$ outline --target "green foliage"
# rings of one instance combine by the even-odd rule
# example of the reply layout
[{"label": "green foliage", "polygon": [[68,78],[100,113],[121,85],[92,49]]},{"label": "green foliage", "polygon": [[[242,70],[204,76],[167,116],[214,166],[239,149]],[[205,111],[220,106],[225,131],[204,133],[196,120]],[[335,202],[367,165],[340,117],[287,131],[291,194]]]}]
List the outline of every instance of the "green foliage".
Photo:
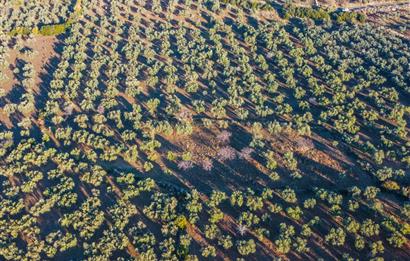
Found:
[{"label": "green foliage", "polygon": [[346,11],[347,12],[337,12],[333,13],[333,17],[337,23],[358,23],[356,22],[364,23],[366,19],[366,15],[362,13],[352,12],[354,11],[350,12]]},{"label": "green foliage", "polygon": [[23,35],[28,35],[30,34],[46,36],[54,36],[59,35],[65,32],[78,18],[82,12],[82,0],[76,0],[74,8],[74,12],[67,18],[66,22],[62,23],[49,24],[41,25],[39,28],[37,25],[30,27],[17,27],[13,29],[8,34],[12,36]]},{"label": "green foliage", "polygon": [[282,10],[282,14],[285,19],[289,19],[293,17],[305,18],[309,18],[318,21],[328,21],[333,20],[340,24],[343,23],[364,23],[366,20],[366,15],[363,13],[359,13],[352,11],[331,11],[318,7],[304,7],[292,5],[285,5]]},{"label": "green foliage", "polygon": [[273,8],[270,4],[265,2],[266,1],[256,2],[258,1],[240,0],[220,0],[220,2],[232,5],[234,6],[238,6],[246,10],[254,10],[254,11],[258,10],[262,10],[271,11]]},{"label": "green foliage", "polygon": [[305,18],[309,18],[315,20],[330,20],[330,14],[325,10],[320,8],[300,7],[292,5],[289,5],[284,7],[283,13],[283,17],[286,19],[293,17]]},{"label": "green foliage", "polygon": [[256,251],[256,245],[253,239],[249,239],[251,240],[246,240],[238,241],[237,244],[237,249],[240,255],[246,256],[252,253],[255,253]]},{"label": "green foliage", "polygon": [[331,245],[338,246],[343,246],[345,243],[346,235],[343,229],[341,228],[336,228],[338,229],[332,228],[328,234],[326,235],[325,240],[331,244]]},{"label": "green foliage", "polygon": [[216,248],[212,246],[206,246],[206,247],[202,249],[202,256],[205,257],[215,257],[216,255]]},{"label": "green foliage", "polygon": [[44,36],[53,36],[58,35],[64,33],[66,29],[71,25],[69,24],[59,24],[55,25],[49,25],[41,26],[38,33]]}]

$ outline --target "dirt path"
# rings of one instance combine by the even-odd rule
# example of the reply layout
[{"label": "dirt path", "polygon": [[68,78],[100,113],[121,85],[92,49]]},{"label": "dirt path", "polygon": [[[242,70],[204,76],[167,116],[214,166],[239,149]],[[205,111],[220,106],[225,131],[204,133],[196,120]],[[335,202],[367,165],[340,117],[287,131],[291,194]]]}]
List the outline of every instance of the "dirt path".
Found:
[{"label": "dirt path", "polygon": [[410,1],[405,1],[407,2],[391,3],[386,3],[374,4],[358,6],[350,7],[345,7],[346,11],[371,11],[375,12],[386,11],[395,11],[396,8],[404,7],[409,9],[410,12]]}]

